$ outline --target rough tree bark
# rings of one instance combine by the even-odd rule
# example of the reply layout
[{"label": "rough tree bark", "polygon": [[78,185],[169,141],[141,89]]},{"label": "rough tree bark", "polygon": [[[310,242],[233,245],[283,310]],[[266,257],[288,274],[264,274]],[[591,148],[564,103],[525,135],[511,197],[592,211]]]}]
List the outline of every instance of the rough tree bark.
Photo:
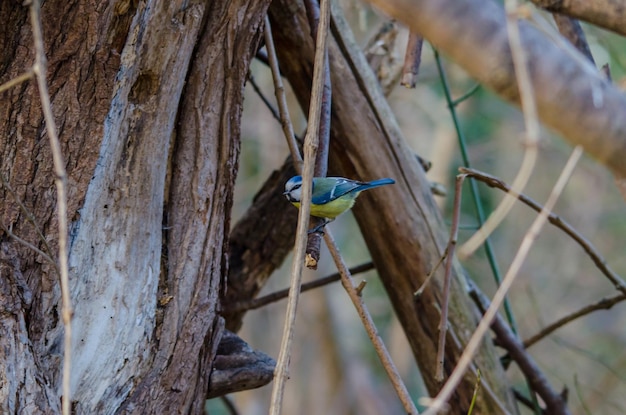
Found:
[{"label": "rough tree bark", "polygon": [[[255,53],[267,2],[72,2],[46,1],[42,9],[43,30],[49,66],[48,80],[68,173],[71,232],[70,273],[74,315],[72,395],[75,413],[201,413],[208,386],[208,376],[221,330],[217,315],[219,287],[227,265],[224,254],[238,157],[242,93],[251,56]],[[59,287],[53,266],[2,232],[0,236],[0,385],[0,413],[59,413],[62,344]],[[46,247],[16,201],[22,201],[56,253],[52,164],[43,129],[38,93],[33,83],[24,83],[3,94],[0,105],[0,172],[8,181],[1,189],[0,220],[17,235],[45,251]],[[0,83],[28,70],[33,61],[31,28],[27,22],[27,8],[3,1],[0,5]]]}]

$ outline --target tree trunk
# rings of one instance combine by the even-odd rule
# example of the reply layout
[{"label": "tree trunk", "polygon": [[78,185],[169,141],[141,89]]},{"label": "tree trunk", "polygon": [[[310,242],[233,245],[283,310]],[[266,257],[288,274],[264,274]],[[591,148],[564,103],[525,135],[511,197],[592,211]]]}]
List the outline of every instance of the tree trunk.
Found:
[{"label": "tree trunk", "polygon": [[[46,1],[41,9],[52,104],[68,172],[68,209],[71,223],[70,282],[74,310],[72,356],[72,397],[75,413],[201,413],[208,386],[208,376],[221,331],[217,311],[219,288],[227,266],[224,255],[238,154],[242,93],[251,56],[256,52],[262,20],[268,2],[215,2],[95,3]],[[0,372],[0,413],[59,413],[62,348],[60,289],[53,265],[3,232],[0,242],[0,321],[2,326]],[[24,83],[3,94],[0,110],[2,174],[7,182],[1,189],[0,220],[14,234],[48,252],[35,227],[40,228],[55,259],[57,242],[52,164],[41,115],[38,92],[32,83]],[[7,2],[0,3],[1,83],[27,71],[33,61],[33,44],[27,9]],[[36,227],[28,222],[26,211],[33,215]]]}]

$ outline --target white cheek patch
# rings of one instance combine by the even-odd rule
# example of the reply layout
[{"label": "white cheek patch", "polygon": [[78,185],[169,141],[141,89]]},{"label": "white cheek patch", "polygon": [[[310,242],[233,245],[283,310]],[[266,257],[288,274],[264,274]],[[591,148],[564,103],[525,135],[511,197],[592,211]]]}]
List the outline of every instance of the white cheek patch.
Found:
[{"label": "white cheek patch", "polygon": [[299,188],[293,189],[290,193],[290,197],[292,201],[297,201],[298,203],[301,199],[301,187],[297,187]]}]

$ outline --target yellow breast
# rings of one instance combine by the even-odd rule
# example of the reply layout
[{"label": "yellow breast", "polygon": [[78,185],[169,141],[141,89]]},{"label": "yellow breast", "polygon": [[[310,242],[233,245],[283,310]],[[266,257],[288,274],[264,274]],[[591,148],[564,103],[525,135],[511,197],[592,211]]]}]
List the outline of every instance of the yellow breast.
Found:
[{"label": "yellow breast", "polygon": [[[323,218],[334,219],[342,213],[350,209],[354,205],[356,197],[348,197],[344,196],[325,204],[319,205],[312,204],[311,209],[311,215],[314,216]],[[300,208],[300,202],[293,202],[293,205]]]}]

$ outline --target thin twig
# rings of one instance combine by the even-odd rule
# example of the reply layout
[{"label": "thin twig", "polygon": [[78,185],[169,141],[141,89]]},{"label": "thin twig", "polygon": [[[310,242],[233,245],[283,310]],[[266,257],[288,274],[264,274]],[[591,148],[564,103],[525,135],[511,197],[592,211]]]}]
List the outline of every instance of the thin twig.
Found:
[{"label": "thin twig", "polygon": [[[536,408],[533,401],[526,396],[521,392],[518,390],[514,388],[512,388],[513,395],[516,400],[521,403],[528,408],[534,412]],[[542,410],[540,407],[541,414],[545,414],[545,410]]]},{"label": "thin twig", "polygon": [[[526,132],[524,141],[525,149],[523,160],[518,172],[512,184],[512,188],[521,193],[528,181],[534,169],[538,154],[538,145],[540,133],[537,111],[533,88],[528,66],[526,53],[523,49],[518,21],[518,7],[517,0],[505,0],[505,7],[507,14],[507,22],[506,26],[518,87]],[[487,238],[503,220],[514,205],[515,199],[512,195],[507,194],[485,223],[464,245],[459,248],[459,258],[467,258],[480,247]]]},{"label": "thin twig", "polygon": [[248,80],[254,90],[262,101],[272,114],[275,119],[281,122],[281,118],[278,111],[264,94],[260,87],[257,83],[253,75],[250,72],[248,75]]},{"label": "thin twig", "polygon": [[448,254],[448,247],[446,247],[446,249],[440,257],[438,261],[433,268],[428,274],[419,289],[414,292],[414,297],[418,297],[421,296],[424,290],[429,283],[432,278],[435,274],[440,265],[441,265],[447,256]]},{"label": "thin twig", "polygon": [[69,289],[67,236],[68,238],[67,215],[66,172],[54,118],[52,111],[46,78],[46,61],[40,17],[40,5],[39,0],[32,0],[30,4],[30,16],[35,48],[35,62],[32,69],[36,77],[45,121],[53,159],[57,194],[57,213],[58,221],[60,282],[62,298],[62,317],[64,328],[64,351],[62,385],[63,396],[62,401],[62,414],[70,415],[70,405],[71,401],[70,390],[71,356],[71,327],[72,309]]},{"label": "thin twig", "polygon": [[[281,411],[285,384],[288,376],[288,372],[296,313],[300,290],[307,238],[307,230],[310,214],[312,185],[319,135],[318,135],[321,106],[322,90],[324,82],[324,72],[328,29],[330,17],[330,0],[321,0],[321,13],[314,62],[313,81],[309,112],[308,126],[304,146],[304,156],[303,181],[294,255],[291,278],[290,291],[280,350],[277,361],[269,411],[270,415],[278,415]],[[273,47],[273,43],[270,34],[269,18],[266,17],[266,38],[271,42]],[[293,130],[288,136],[293,137]]]},{"label": "thin twig", "polygon": [[56,262],[52,258],[54,255],[50,246],[41,229],[38,225],[33,214],[23,203],[4,176],[5,175],[0,174],[0,179],[4,187],[11,195],[20,208],[20,209],[26,218],[31,224],[37,233],[41,241],[44,245],[48,254],[43,256],[51,261],[56,271],[58,276],[60,276],[60,271]]},{"label": "thin twig", "polygon": [[435,399],[431,401],[430,407],[426,414],[435,415],[446,403],[458,385],[479,347],[483,337],[489,329],[507,293],[514,281],[534,242],[547,219],[549,211],[552,209],[564,187],[582,153],[582,148],[578,145],[572,153],[567,163],[557,181],[544,207],[527,232],[502,282],[495,294],[492,301],[467,345],[450,377]]},{"label": "thin twig", "polygon": [[444,363],[446,336],[448,324],[448,318],[449,296],[452,265],[454,261],[454,255],[457,242],[460,213],[462,186],[466,175],[460,174],[456,179],[454,203],[453,204],[452,222],[450,232],[450,236],[446,250],[447,254],[447,258],[445,266],[444,281],[442,293],[441,316],[439,326],[439,334],[437,354],[437,362],[435,378],[438,382],[444,381]]},{"label": "thin twig", "polygon": [[59,269],[56,263],[52,257],[46,253],[42,251],[34,245],[27,241],[21,238],[16,235],[8,228],[1,223],[0,222],[0,227],[9,237],[14,239],[15,241],[32,250],[39,255],[40,255],[49,262],[50,262],[58,273]]},{"label": "thin twig", "polygon": [[[558,414],[567,413],[564,400],[550,385],[537,364],[526,350],[524,346],[517,336],[513,333],[501,317],[497,313],[491,325],[491,327],[499,345],[509,352],[511,359],[515,361],[529,383],[530,389],[538,394],[546,404],[550,414]],[[483,311],[489,308],[489,301],[476,287],[472,285],[470,291],[470,295],[479,308]]]},{"label": "thin twig", "polygon": [[524,348],[528,348],[563,326],[579,318],[598,310],[607,310],[611,308],[616,304],[626,300],[626,294],[619,294],[612,297],[602,299],[592,304],[583,307],[577,311],[567,315],[547,326],[531,337],[523,341]]},{"label": "thin twig", "polygon": [[294,165],[295,169],[298,173],[302,173],[302,160],[289,114],[288,106],[286,98],[284,85],[283,85],[272,35],[270,22],[268,15],[265,18],[265,29],[264,33],[269,62],[274,84],[275,95],[277,100],[281,124],[289,149]]},{"label": "thin twig", "polygon": [[327,230],[324,236],[325,241],[337,268],[341,276],[341,282],[349,297],[352,301],[379,358],[406,412],[410,414],[417,414],[419,413],[412,400],[392,359],[385,345],[378,332],[363,300],[357,291],[353,284],[349,270],[343,260],[331,232]]},{"label": "thin twig", "polygon": [[[328,56],[328,49],[324,49],[323,64],[323,84],[321,90],[321,103],[319,125],[319,139],[314,172],[314,177],[326,177],[328,168],[328,156],[330,132],[332,92],[330,74],[330,68]],[[316,270],[321,255],[320,250],[322,238],[320,232],[313,232],[308,235],[306,254],[306,264],[307,268]],[[312,37],[315,42],[316,52],[316,57],[319,44],[317,41],[319,34],[320,6],[317,0],[304,0],[305,9]],[[311,218],[310,223],[310,230],[316,229],[323,224],[324,219],[320,218]]]},{"label": "thin twig", "polygon": [[[591,242],[582,235],[571,225],[559,216],[551,212],[548,217],[548,220],[551,224],[560,229],[568,235],[577,243],[581,246],[601,272],[608,278],[616,289],[626,295],[626,284],[620,276],[611,269],[604,258],[595,248]],[[542,209],[542,206],[526,195],[518,193],[513,190],[503,181],[496,177],[474,169],[464,168],[459,168],[459,171],[466,174],[470,177],[483,182],[487,185],[510,193],[523,203],[539,213]]]},{"label": "thin twig", "polygon": [[[230,305],[226,305],[226,312],[231,313],[247,311],[260,308],[269,304],[288,297],[289,293],[289,289],[283,289],[261,297],[247,301],[243,301]],[[301,285],[301,293],[333,283],[340,280],[340,273],[335,273],[330,275]],[[375,268],[373,262],[369,262],[364,264],[356,266],[350,269],[350,273],[354,275],[368,271]]]},{"label": "thin twig", "polygon": [[24,73],[16,77],[11,79],[5,83],[1,85],[0,86],[0,93],[1,93],[15,86],[32,78],[34,74],[32,67],[31,69]]},{"label": "thin twig", "polygon": [[480,89],[481,85],[481,84],[477,83],[466,92],[459,97],[455,99],[450,103],[453,107],[457,106],[469,98],[473,95]]}]

